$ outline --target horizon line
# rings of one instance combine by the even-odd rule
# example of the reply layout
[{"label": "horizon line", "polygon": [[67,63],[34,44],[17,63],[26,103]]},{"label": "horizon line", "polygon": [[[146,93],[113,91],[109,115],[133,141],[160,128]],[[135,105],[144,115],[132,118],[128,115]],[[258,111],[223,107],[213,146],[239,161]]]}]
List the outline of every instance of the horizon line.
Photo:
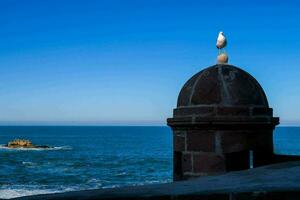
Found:
[{"label": "horizon line", "polygon": [[21,121],[1,122],[0,120],[0,126],[167,126],[167,122],[157,121],[146,121],[134,122],[128,121],[120,122],[122,121],[114,122],[78,122],[74,121],[70,122],[64,121],[60,122],[54,121],[31,121],[33,122],[25,121]]},{"label": "horizon line", "polygon": [[[131,121],[123,122],[120,121],[116,122],[75,122],[77,121],[70,122],[64,121],[60,122],[54,121],[26,121],[19,121],[1,122],[0,120],[0,126],[168,126],[166,120],[165,122],[159,121],[150,121],[130,122]],[[300,122],[285,121],[281,123],[276,127],[300,127]]]}]

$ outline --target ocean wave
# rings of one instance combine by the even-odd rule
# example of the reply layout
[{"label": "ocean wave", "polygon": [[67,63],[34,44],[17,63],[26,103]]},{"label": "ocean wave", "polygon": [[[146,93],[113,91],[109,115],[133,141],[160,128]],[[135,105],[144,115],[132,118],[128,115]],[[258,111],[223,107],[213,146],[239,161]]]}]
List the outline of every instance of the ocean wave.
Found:
[{"label": "ocean wave", "polygon": [[102,189],[107,189],[118,188],[122,186],[118,184],[117,184],[113,185],[103,186]]},{"label": "ocean wave", "polygon": [[95,187],[85,187],[82,185],[66,187],[54,189],[40,189],[36,188],[41,186],[33,186],[28,188],[28,186],[23,186],[26,188],[20,188],[20,186],[16,188],[4,188],[0,189],[0,199],[7,199],[33,195],[43,194],[60,193],[64,192],[77,191],[91,189],[99,189],[118,188],[124,186],[138,186],[152,184],[162,183],[166,183],[171,182],[171,179],[161,180],[163,181],[156,180],[148,181],[139,183],[117,184],[102,186],[99,179],[91,179],[87,182],[96,184]]},{"label": "ocean wave", "polygon": [[119,176],[126,176],[130,173],[126,172],[121,172],[114,175],[118,177]]},{"label": "ocean wave", "polygon": [[37,164],[29,161],[22,161],[22,164],[25,165],[30,166],[35,165]]},{"label": "ocean wave", "polygon": [[60,146],[56,147],[42,148],[36,147],[38,148],[22,148],[24,147],[16,148],[10,148],[3,144],[0,145],[0,150],[18,151],[43,151],[60,150],[72,150],[72,147],[68,146]]},{"label": "ocean wave", "polygon": [[62,191],[46,189],[29,189],[31,190],[25,189],[0,189],[0,199],[7,199],[20,197],[24,196],[35,195],[41,194],[62,192]]}]

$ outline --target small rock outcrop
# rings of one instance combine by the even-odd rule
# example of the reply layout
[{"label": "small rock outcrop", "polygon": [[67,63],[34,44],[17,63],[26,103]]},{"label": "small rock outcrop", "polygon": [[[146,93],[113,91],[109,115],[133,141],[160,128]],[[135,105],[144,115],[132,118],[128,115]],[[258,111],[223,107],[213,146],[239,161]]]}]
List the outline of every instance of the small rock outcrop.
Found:
[{"label": "small rock outcrop", "polygon": [[38,145],[33,145],[31,141],[30,140],[20,139],[16,139],[14,140],[7,143],[9,144],[5,145],[9,148],[49,148],[49,146],[48,146],[42,145],[44,146]]}]

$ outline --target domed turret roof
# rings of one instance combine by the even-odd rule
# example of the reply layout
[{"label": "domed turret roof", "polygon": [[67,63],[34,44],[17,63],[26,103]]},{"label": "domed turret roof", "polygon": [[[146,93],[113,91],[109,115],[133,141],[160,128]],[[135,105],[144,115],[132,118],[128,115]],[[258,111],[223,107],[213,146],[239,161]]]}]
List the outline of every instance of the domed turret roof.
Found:
[{"label": "domed turret roof", "polygon": [[196,74],[190,79],[187,81],[181,90],[178,99],[177,107],[202,106],[208,105],[233,106],[256,106],[269,107],[267,99],[265,94],[262,88],[255,78],[248,73],[241,69],[231,65],[223,64],[218,64],[203,70]]}]

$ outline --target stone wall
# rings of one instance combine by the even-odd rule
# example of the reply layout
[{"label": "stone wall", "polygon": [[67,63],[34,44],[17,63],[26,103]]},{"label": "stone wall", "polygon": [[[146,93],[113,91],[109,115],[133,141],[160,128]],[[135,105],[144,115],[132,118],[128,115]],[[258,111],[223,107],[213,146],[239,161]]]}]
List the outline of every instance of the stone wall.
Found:
[{"label": "stone wall", "polygon": [[231,172],[223,175],[215,176],[208,176],[189,180],[163,184],[157,184],[140,186],[126,187],[110,189],[104,189],[81,191],[52,194],[29,196],[15,199],[22,200],[69,200],[78,199],[82,200],[111,199],[109,200],[115,199],[132,200],[136,199],[143,200],[212,200],[284,200],[293,200],[300,199],[300,161],[296,162],[290,162],[265,166],[236,172]]}]

